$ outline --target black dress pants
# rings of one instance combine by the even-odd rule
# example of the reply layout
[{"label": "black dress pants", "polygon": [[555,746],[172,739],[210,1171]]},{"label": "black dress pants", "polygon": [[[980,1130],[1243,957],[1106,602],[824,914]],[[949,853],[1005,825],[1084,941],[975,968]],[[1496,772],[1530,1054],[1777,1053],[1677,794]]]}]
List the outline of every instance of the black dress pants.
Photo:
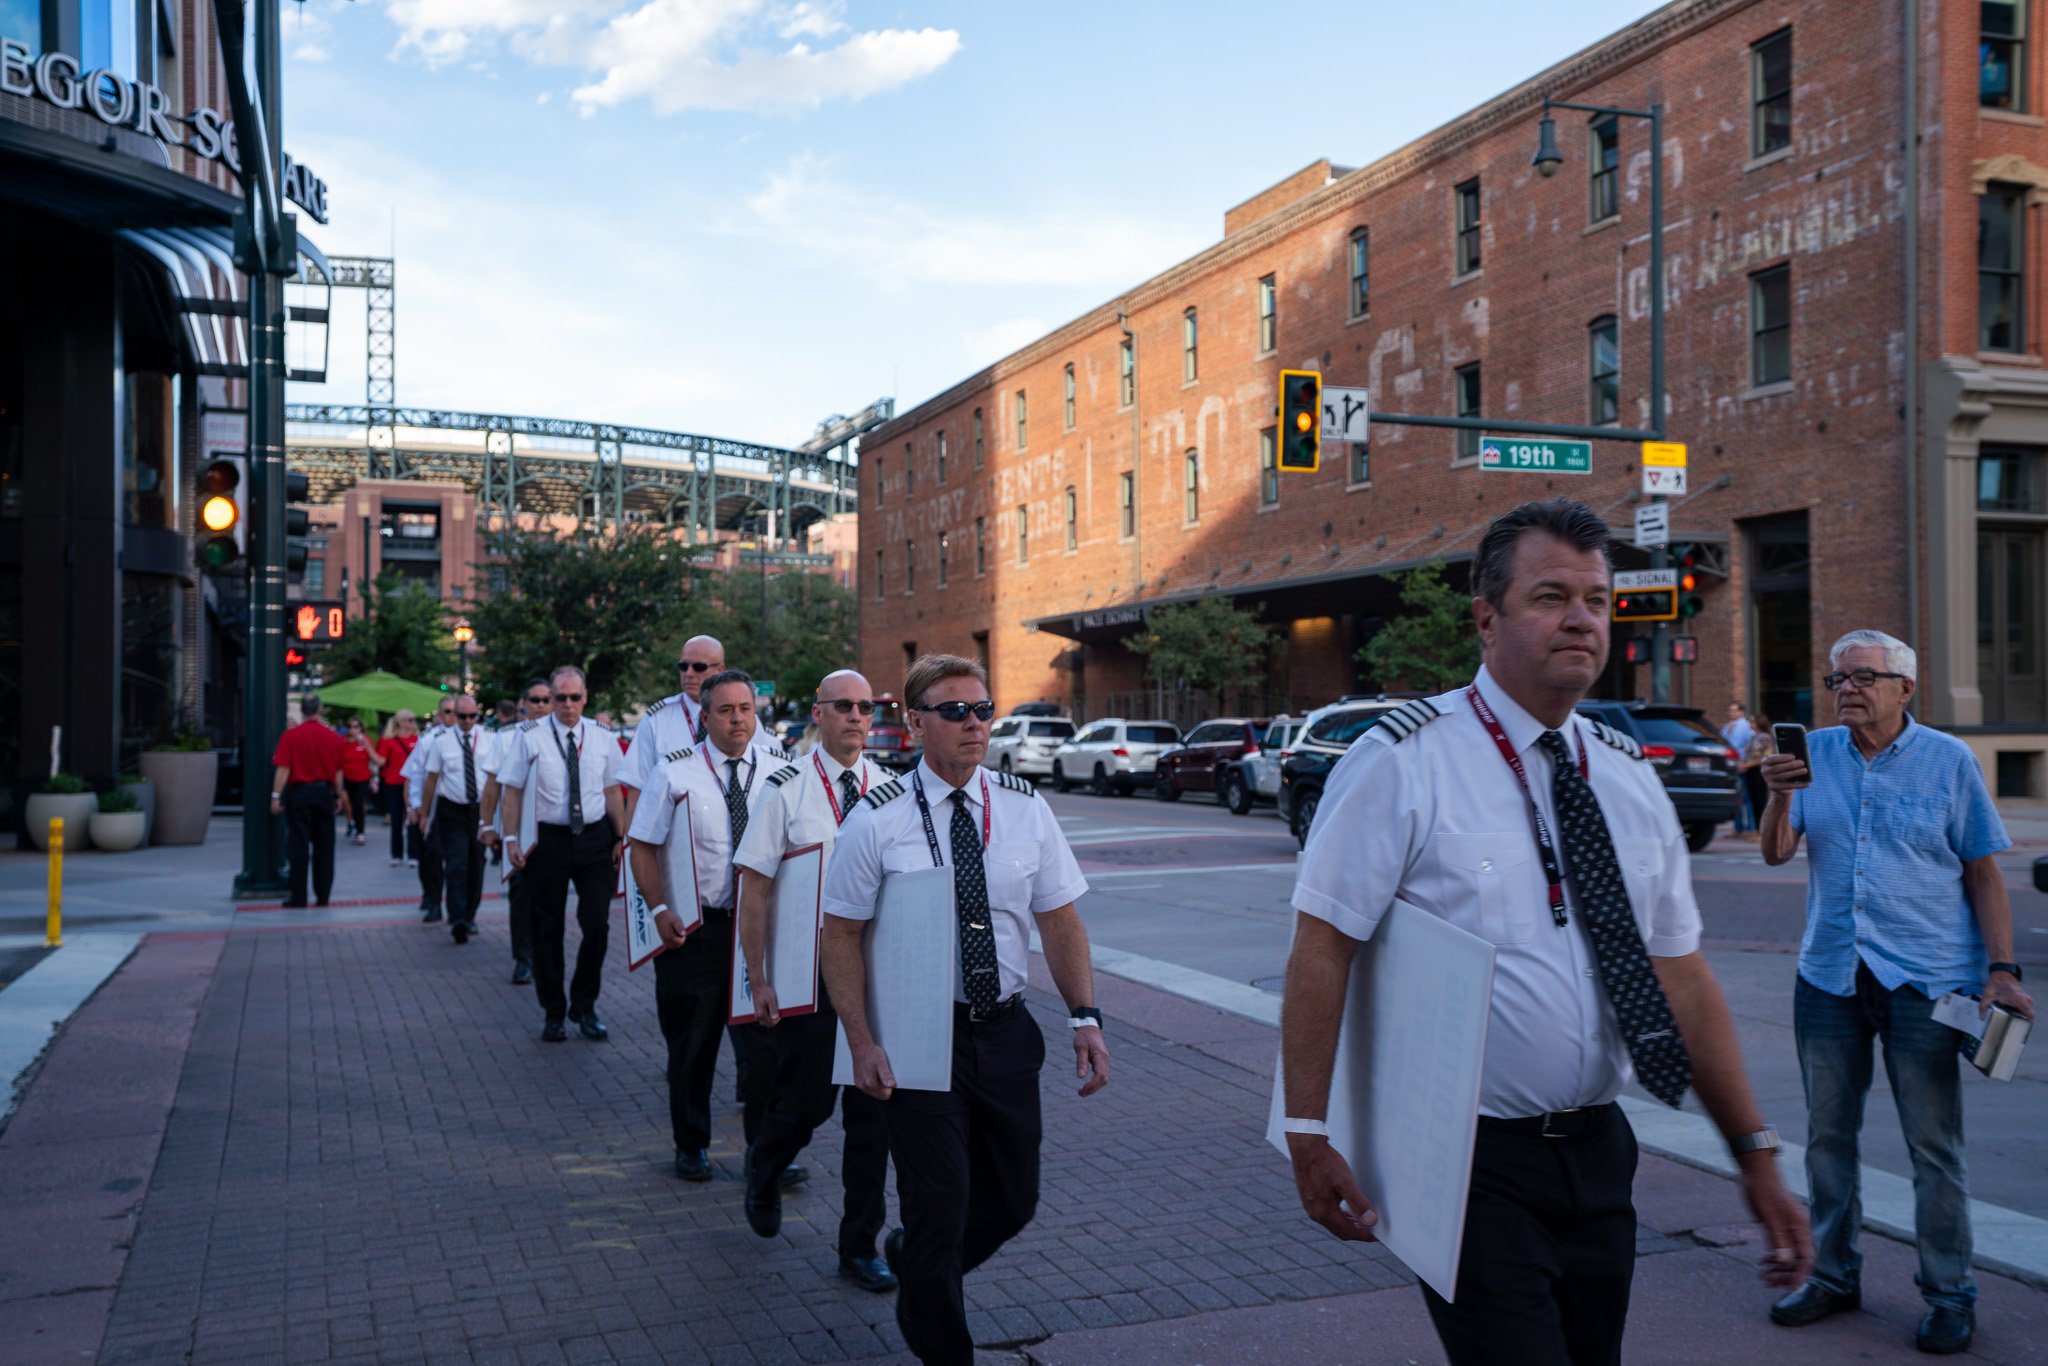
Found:
[{"label": "black dress pants", "polygon": [[335,829],[334,788],[328,783],[296,783],[284,788],[282,803],[288,827],[287,841],[289,901],[300,905],[307,904],[309,860],[313,897],[320,905],[328,903],[334,878]]},{"label": "black dress pants", "polygon": [[841,1167],[844,1192],[843,1212],[836,1245],[840,1256],[863,1259],[877,1256],[877,1241],[886,1220],[886,1186],[889,1158],[887,1132],[880,1102],[852,1086],[841,1088],[841,1113],[844,1138]]},{"label": "black dress pants", "polygon": [[437,802],[434,824],[449,920],[474,925],[481,899],[485,850],[478,838],[478,805]]},{"label": "black dress pants", "polygon": [[731,955],[733,951],[734,921],[731,910],[703,909],[704,923],[688,934],[682,946],[662,952],[655,960],[657,1017],[667,1048],[667,1076],[672,1133],[677,1154],[695,1153],[709,1148],[711,1133],[710,1099],[719,1045],[729,1016]]},{"label": "black dress pants", "polygon": [[[539,825],[536,845],[524,869],[532,937],[532,964],[537,998],[548,1021],[560,1021],[567,1014],[580,1016],[594,1008],[601,986],[602,967],[608,946],[610,904],[617,874],[611,853],[616,841],[608,818],[587,824],[581,834],[572,835],[566,825]],[[577,919],[582,939],[565,1001],[563,982],[567,894],[573,882],[577,897]]]},{"label": "black dress pants", "polygon": [[428,830],[423,832],[417,827],[409,826],[409,845],[418,863],[418,874],[422,892],[422,908],[438,915],[441,911],[443,888],[443,872],[440,844],[434,833],[431,816]]},{"label": "black dress pants", "polygon": [[528,904],[528,883],[526,874],[516,869],[509,871],[504,881],[508,907],[509,932],[512,955],[516,963],[531,963],[532,957],[531,919]]},{"label": "black dress pants", "polygon": [[1589,1132],[1561,1139],[1504,1130],[1483,1118],[1479,1120],[1455,1304],[1423,1287],[1429,1314],[1453,1366],[1513,1361],[1520,1366],[1611,1366],[1619,1361],[1634,1267],[1636,1218],[1631,1195],[1638,1153],[1635,1137],[1618,1105],[1609,1105]]},{"label": "black dress pants", "polygon": [[900,1283],[896,1316],[907,1345],[925,1366],[972,1366],[973,1345],[964,1307],[962,1280],[1030,1222],[1038,1200],[1041,1127],[1039,1075],[1046,1054],[1043,1036],[1021,1001],[998,1020],[970,1023],[964,1007],[955,1008],[952,1087],[946,1092],[898,1090],[878,1106],[885,1119],[889,1152],[895,1160],[904,1239],[897,1267]]}]

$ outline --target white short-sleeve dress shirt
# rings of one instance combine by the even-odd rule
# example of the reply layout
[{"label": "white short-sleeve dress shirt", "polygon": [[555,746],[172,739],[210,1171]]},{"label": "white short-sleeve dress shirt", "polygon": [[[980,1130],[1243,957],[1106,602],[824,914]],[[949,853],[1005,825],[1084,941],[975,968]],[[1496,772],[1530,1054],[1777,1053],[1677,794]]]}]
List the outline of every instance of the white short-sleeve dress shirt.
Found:
[{"label": "white short-sleeve dress shirt", "polygon": [[840,827],[839,813],[844,797],[841,775],[850,771],[860,796],[887,783],[889,775],[863,756],[849,769],[821,748],[768,773],[768,789],[753,812],[734,862],[772,879],[776,876],[783,858],[791,850],[822,843],[828,865]]},{"label": "white short-sleeve dress shirt", "polygon": [[[1028,781],[981,770],[963,787],[971,818],[979,830],[987,798],[989,826],[984,862],[997,951],[1001,998],[1008,1000],[1027,985],[1031,918],[1073,903],[1088,889],[1084,876],[1051,810]],[[827,867],[823,891],[824,913],[847,920],[872,920],[884,875],[936,866],[910,775],[874,789],[841,828]],[[937,866],[951,866],[952,788],[921,761],[912,774],[922,780],[940,853]],[[956,964],[953,996],[961,1003],[966,1000]]]},{"label": "white short-sleeve dress shirt", "polygon": [[746,798],[750,829],[768,787],[766,774],[788,765],[786,755],[758,744],[749,744],[741,753],[736,773],[727,763],[731,757],[709,744],[676,751],[654,768],[641,792],[629,831],[631,838],[660,847],[669,839],[677,805],[690,802],[691,841],[699,891],[705,908],[731,910],[735,904],[732,819],[726,796],[727,783],[735,777]]},{"label": "white short-sleeve dress shirt", "polygon": [[587,826],[605,820],[605,789],[617,784],[622,755],[612,734],[583,717],[574,727],[565,728],[552,716],[524,723],[511,735],[514,742],[499,770],[501,787],[523,789],[539,824],[568,825],[569,819],[566,749],[577,748],[583,818]]},{"label": "white short-sleeve dress shirt", "polygon": [[417,809],[424,802],[424,787],[434,744],[445,731],[437,725],[428,728],[419,739],[400,770],[406,785],[406,798],[408,809]]},{"label": "white short-sleeve dress shirt", "polygon": [[[438,773],[437,803],[466,804],[469,800],[465,779],[462,744],[465,735],[459,725],[439,732],[426,755],[423,778]],[[487,732],[473,725],[466,738],[473,748],[476,790],[475,799],[480,802],[487,772],[485,760],[489,747]]]},{"label": "white short-sleeve dress shirt", "polygon": [[[1331,772],[1298,873],[1292,905],[1356,939],[1367,940],[1398,897],[1497,946],[1491,1015],[1480,1099],[1481,1114],[1513,1118],[1612,1101],[1632,1072],[1566,872],[1567,924],[1554,924],[1527,796],[1462,690],[1427,699],[1441,715],[1413,728],[1376,726],[1361,736]],[[1575,757],[1583,747],[1641,935],[1651,956],[1682,956],[1698,949],[1701,932],[1684,835],[1657,773],[1628,743],[1574,714],[1562,732]],[[1510,698],[1483,667],[1475,683],[1519,757],[1546,825],[1556,840],[1551,761],[1538,741],[1546,727]]]}]

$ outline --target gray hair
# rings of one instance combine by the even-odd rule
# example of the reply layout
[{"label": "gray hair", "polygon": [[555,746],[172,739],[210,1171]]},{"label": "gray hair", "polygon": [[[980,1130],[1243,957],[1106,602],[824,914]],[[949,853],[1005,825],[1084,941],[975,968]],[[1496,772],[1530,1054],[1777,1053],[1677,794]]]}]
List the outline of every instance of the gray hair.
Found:
[{"label": "gray hair", "polygon": [[1830,667],[1839,667],[1842,657],[1851,650],[1861,648],[1878,648],[1884,651],[1884,671],[1897,673],[1917,682],[1917,655],[1914,649],[1895,637],[1881,631],[1863,629],[1849,632],[1838,639],[1830,648]]},{"label": "gray hair", "polygon": [[572,664],[565,664],[555,668],[549,675],[548,686],[552,692],[556,681],[565,676],[573,674],[587,686],[587,676],[581,668]]}]

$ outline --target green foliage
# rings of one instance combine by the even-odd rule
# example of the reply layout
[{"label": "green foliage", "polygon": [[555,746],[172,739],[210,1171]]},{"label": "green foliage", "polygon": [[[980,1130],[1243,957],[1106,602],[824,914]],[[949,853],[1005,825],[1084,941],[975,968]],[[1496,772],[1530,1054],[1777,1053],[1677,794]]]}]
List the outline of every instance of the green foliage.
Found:
[{"label": "green foliage", "polygon": [[40,791],[57,795],[77,795],[91,792],[91,787],[85,778],[70,773],[58,772],[50,776],[41,786]]},{"label": "green foliage", "polygon": [[1191,603],[1167,605],[1152,611],[1143,631],[1126,638],[1124,646],[1145,659],[1147,674],[1163,687],[1204,691],[1213,695],[1227,685],[1242,685],[1264,675],[1276,632],[1260,623],[1263,603],[1248,611],[1217,595]]},{"label": "green foliage", "polygon": [[209,752],[215,748],[211,736],[204,732],[186,730],[177,732],[170,738],[152,747],[154,752],[186,753]]},{"label": "green foliage", "polygon": [[98,812],[105,814],[116,814],[140,811],[140,805],[134,793],[118,788],[98,796]]},{"label": "green foliage", "polygon": [[807,705],[825,674],[857,664],[858,613],[857,594],[824,575],[794,571],[768,575],[765,585],[759,567],[743,567],[707,578],[704,595],[714,615],[698,629],[718,637],[725,646],[728,663],[777,684],[777,698]]},{"label": "green foliage", "polygon": [[1472,617],[1471,598],[1445,582],[1442,561],[1431,561],[1397,576],[1405,612],[1382,627],[1355,656],[1383,687],[1416,689],[1426,693],[1444,692],[1469,682],[1481,663],[1481,644]]},{"label": "green foliage", "polygon": [[365,613],[352,623],[345,638],[326,648],[320,659],[323,676],[332,683],[348,680],[380,669],[413,682],[434,686],[458,668],[451,636],[452,621],[444,603],[423,585],[387,569],[365,592]]}]

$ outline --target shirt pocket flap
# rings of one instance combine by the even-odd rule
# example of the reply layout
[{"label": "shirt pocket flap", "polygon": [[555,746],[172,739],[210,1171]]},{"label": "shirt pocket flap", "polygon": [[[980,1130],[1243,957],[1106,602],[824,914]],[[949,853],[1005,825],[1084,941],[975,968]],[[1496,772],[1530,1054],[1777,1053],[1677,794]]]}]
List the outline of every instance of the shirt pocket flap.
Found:
[{"label": "shirt pocket flap", "polygon": [[1040,864],[1041,847],[1034,842],[1019,840],[995,840],[984,850],[984,861],[992,905],[1002,910],[1028,911],[1032,887]]},{"label": "shirt pocket flap", "polygon": [[884,873],[899,873],[919,870],[934,867],[928,848],[921,844],[915,844],[905,841],[884,849],[881,854],[881,868]]},{"label": "shirt pocket flap", "polygon": [[1543,901],[1543,878],[1532,866],[1538,860],[1532,834],[1525,830],[1515,832],[1439,833],[1436,838],[1437,852],[1447,894],[1442,914],[1446,920],[1497,945],[1526,942],[1533,933],[1538,914],[1548,914]]}]

